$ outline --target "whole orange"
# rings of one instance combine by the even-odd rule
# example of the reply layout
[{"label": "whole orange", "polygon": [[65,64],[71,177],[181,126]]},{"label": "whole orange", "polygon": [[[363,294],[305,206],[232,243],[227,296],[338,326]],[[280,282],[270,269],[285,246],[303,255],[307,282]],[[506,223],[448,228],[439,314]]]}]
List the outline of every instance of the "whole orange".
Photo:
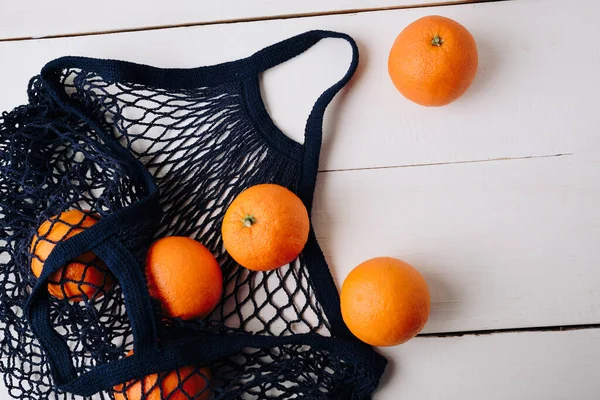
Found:
[{"label": "whole orange", "polygon": [[275,269],[289,263],[298,257],[307,242],[310,224],[307,210],[302,201],[291,191],[281,186],[273,184],[262,184],[248,188],[237,196],[226,211],[222,226],[222,236],[225,247],[233,259],[246,268],[256,271],[265,271]]},{"label": "whole orange", "polygon": [[450,103],[462,96],[471,84],[476,74],[478,66],[478,55],[476,43],[470,32],[463,26],[454,20],[439,16],[426,16],[412,23],[401,32],[395,41],[389,54],[388,65],[389,74],[396,87],[406,98],[418,104],[426,106],[442,106]]},{"label": "whole orange", "polygon": [[[87,252],[50,275],[48,286],[49,293],[59,299],[67,299],[71,301],[78,301],[91,298],[96,295],[100,295],[111,287],[113,283],[112,277],[108,271],[105,264],[92,252]],[[32,256],[30,265],[33,273],[37,278],[41,275],[44,263],[56,245],[58,243],[76,235],[95,224],[98,220],[97,216],[74,209],[62,213],[43,222],[38,229],[31,243],[30,250]]]},{"label": "whole orange", "polygon": [[398,259],[386,257],[372,259],[364,262],[353,269],[344,281],[341,291],[341,309],[343,318],[350,331],[358,338],[364,342],[374,346],[391,346],[403,343],[414,337],[424,326],[427,321],[430,309],[430,296],[427,284],[419,272],[412,266]]},{"label": "whole orange", "polygon": [[220,300],[222,293],[223,279],[220,267],[215,258],[208,249],[198,242],[188,237],[171,236],[160,239],[153,243],[148,252],[145,271],[150,295],[160,301],[165,314],[169,316],[184,319],[204,318],[214,309]]},{"label": "whole orange", "polygon": [[[190,399],[199,400],[206,400],[210,395],[210,390],[207,388],[208,382],[211,378],[211,374],[209,368],[203,368],[199,370],[189,365],[167,373],[147,375],[144,379],[130,382],[114,386],[113,389],[115,400],[160,400],[186,400]],[[132,354],[130,351],[128,356]]]}]

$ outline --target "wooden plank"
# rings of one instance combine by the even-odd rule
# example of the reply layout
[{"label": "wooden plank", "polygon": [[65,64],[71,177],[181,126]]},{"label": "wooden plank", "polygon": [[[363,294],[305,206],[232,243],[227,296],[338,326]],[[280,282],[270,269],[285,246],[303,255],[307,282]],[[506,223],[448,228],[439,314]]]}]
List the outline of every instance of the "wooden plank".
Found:
[{"label": "wooden plank", "polygon": [[417,399],[422,400],[477,400],[536,399],[553,400],[576,399],[596,399],[600,390],[600,381],[598,377],[598,366],[600,362],[600,331],[595,329],[577,331],[559,332],[531,332],[445,338],[419,338],[395,348],[385,349],[384,353],[390,356],[392,364],[374,397],[375,400]]},{"label": "wooden plank", "polygon": [[598,249],[600,236],[600,162],[582,162],[571,156],[546,158],[402,168],[324,173],[319,175],[313,220],[319,241],[339,286],[351,269],[364,260],[378,256],[398,257],[412,264],[424,274],[432,293],[432,313],[424,332],[442,332],[597,323],[600,319],[600,253]]},{"label": "wooden plank", "polygon": [[[597,52],[585,50],[581,37],[595,37],[597,25],[592,16],[600,12],[600,2],[581,1],[576,5],[560,0],[524,2],[502,2],[449,7],[403,10],[275,21],[268,21],[71,38],[0,43],[0,88],[0,109],[10,108],[24,101],[26,83],[49,59],[68,54],[125,59],[167,67],[187,67],[210,64],[244,56],[268,44],[309,29],[323,28],[347,32],[356,38],[361,48],[361,65],[356,77],[328,115],[321,169],[332,170],[437,163],[575,153],[579,156],[591,152],[597,153],[600,143],[596,134],[597,97],[595,88],[600,86]],[[433,13],[446,15],[465,24],[475,34],[480,50],[480,71],[471,90],[460,100],[447,107],[434,109],[417,106],[404,99],[393,87],[386,72],[388,50],[397,33],[410,22],[424,15]],[[305,55],[267,72],[264,77],[266,101],[275,121],[291,137],[300,141],[307,114],[321,91],[342,75],[349,62],[349,48],[341,41],[327,40]],[[562,26],[577,26],[577,29],[555,30],[558,23]]]},{"label": "wooden plank", "polygon": [[[536,399],[553,400],[576,399],[595,399],[600,389],[597,369],[600,362],[600,329],[589,329],[576,331],[509,333],[487,335],[439,338],[431,337],[418,337],[407,343],[393,348],[379,349],[388,357],[389,365],[378,389],[373,398],[379,400],[415,399],[424,400],[477,400]],[[0,400],[10,400],[4,385],[0,382]]]},{"label": "wooden plank", "polygon": [[249,20],[354,11],[374,9],[425,6],[437,4],[453,4],[467,2],[469,0],[331,0],[327,1],[315,0],[291,1],[263,0],[221,0],[214,2],[200,2],[192,0],[178,0],[166,2],[158,0],[132,1],[106,0],[101,4],[75,2],[71,0],[56,0],[51,3],[41,0],[16,3],[7,1],[0,2],[0,40],[19,38],[35,38],[62,35],[84,34],[99,32],[146,29],[159,27],[214,23],[215,22]]}]

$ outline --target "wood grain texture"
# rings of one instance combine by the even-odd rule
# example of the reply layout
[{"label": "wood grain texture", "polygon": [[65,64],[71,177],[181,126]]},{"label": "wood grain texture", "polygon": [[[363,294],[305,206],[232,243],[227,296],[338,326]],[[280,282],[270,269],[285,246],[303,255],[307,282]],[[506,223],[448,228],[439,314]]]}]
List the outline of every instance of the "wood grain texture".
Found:
[{"label": "wood grain texture", "polygon": [[160,0],[132,1],[106,0],[101,3],[83,3],[70,0],[58,0],[50,2],[39,0],[16,2],[0,0],[0,40],[19,38],[35,38],[62,35],[73,35],[100,32],[145,29],[160,27],[215,23],[215,22],[249,20],[365,10],[372,9],[425,6],[437,4],[454,4],[469,1],[465,0],[310,0],[296,1],[260,0],[228,0],[210,1],[178,0],[165,2]]},{"label": "wood grain texture", "polygon": [[580,162],[574,156],[375,170],[323,173],[319,175],[313,220],[318,238],[339,286],[353,267],[370,257],[393,256],[411,263],[424,274],[432,293],[432,313],[423,332],[443,332],[598,323],[600,319],[600,253],[598,249],[600,238],[600,162]]},{"label": "wood grain texture", "polygon": [[[600,365],[600,329],[590,329],[577,331],[551,332],[506,333],[489,335],[440,338],[418,337],[400,346],[378,350],[388,358],[389,365],[378,389],[373,396],[373,400],[396,400],[400,399],[427,400],[571,400],[595,400],[600,389],[597,370]],[[4,387],[0,381],[0,400],[11,400]]]},{"label": "wood grain texture", "polygon": [[[50,59],[68,54],[125,59],[167,67],[188,67],[210,64],[245,56],[270,43],[309,29],[322,28],[348,32],[357,39],[361,49],[361,64],[356,77],[328,113],[324,154],[321,160],[321,170],[333,170],[423,164],[576,153],[598,153],[600,142],[595,133],[599,124],[595,88],[600,86],[598,51],[585,48],[579,37],[594,37],[597,23],[589,16],[600,11],[600,3],[583,1],[574,8],[562,0],[540,1],[532,0],[525,2],[503,2],[423,9],[415,9],[276,21],[211,26],[72,38],[0,43],[0,58],[7,61],[0,64],[0,109],[10,108],[24,101],[27,81]],[[431,12],[446,15],[464,23],[474,34],[480,48],[480,69],[473,86],[462,99],[444,108],[424,108],[411,103],[396,91],[387,74],[387,53],[397,33],[411,21]],[[264,77],[266,102],[275,120],[290,137],[301,140],[304,123],[314,101],[324,89],[343,74],[349,62],[349,47],[341,41],[327,40],[305,55],[267,72]],[[579,27],[560,31],[554,28],[559,23]]]},{"label": "wood grain texture", "polygon": [[445,338],[416,338],[406,344],[383,351],[393,361],[373,399],[380,400],[413,399],[418,400],[508,400],[565,400],[569,399],[590,400],[597,399],[600,388],[597,369],[600,365],[600,329],[562,332],[531,332]]}]

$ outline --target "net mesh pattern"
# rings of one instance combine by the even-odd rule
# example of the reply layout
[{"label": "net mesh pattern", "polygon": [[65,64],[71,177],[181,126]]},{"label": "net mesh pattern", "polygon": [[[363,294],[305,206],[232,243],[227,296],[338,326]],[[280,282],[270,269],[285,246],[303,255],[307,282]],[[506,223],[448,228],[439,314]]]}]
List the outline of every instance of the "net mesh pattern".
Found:
[{"label": "net mesh pattern", "polygon": [[[276,183],[295,191],[301,166],[299,162],[276,150],[267,142],[248,116],[240,83],[233,82],[186,90],[169,90],[132,83],[110,81],[93,72],[79,69],[63,69],[58,80],[71,102],[91,112],[103,129],[146,166],[160,190],[160,202],[164,215],[158,227],[143,224],[120,232],[118,236],[142,267],[148,245],[155,239],[170,235],[189,236],[199,241],[214,254],[222,268],[224,293],[220,305],[204,320],[184,321],[159,317],[158,335],[164,342],[179,340],[181,332],[218,335],[242,333],[255,335],[284,336],[306,333],[330,336],[330,327],[318,302],[302,255],[288,266],[268,272],[253,272],[239,266],[226,253],[220,235],[220,222],[228,205],[244,188],[263,183]],[[84,399],[54,388],[47,359],[24,317],[24,305],[36,281],[35,264],[40,268],[56,242],[77,235],[104,217],[140,200],[145,188],[131,167],[107,147],[101,136],[75,114],[58,107],[39,78],[34,78],[29,87],[30,104],[3,114],[0,123],[0,316],[1,369],[10,394],[17,399]],[[360,381],[370,374],[363,366],[348,363],[331,353],[305,345],[285,344],[267,348],[247,348],[228,357],[153,375],[106,390],[88,398],[130,400],[312,398],[317,399],[360,398]],[[82,254],[49,278],[50,316],[54,329],[67,341],[77,374],[128,356],[134,345],[121,285],[94,254]],[[155,314],[161,316],[160,303],[153,303]]]}]

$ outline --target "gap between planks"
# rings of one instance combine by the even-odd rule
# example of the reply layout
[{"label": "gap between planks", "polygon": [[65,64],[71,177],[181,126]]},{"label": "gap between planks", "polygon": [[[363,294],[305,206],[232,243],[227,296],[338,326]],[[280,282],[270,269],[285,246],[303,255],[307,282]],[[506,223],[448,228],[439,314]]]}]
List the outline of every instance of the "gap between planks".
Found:
[{"label": "gap between planks", "polygon": [[179,24],[159,25],[147,27],[129,28],[102,31],[71,33],[50,35],[35,37],[26,37],[6,38],[0,39],[0,43],[3,42],[37,40],[100,35],[115,34],[169,29],[224,24],[229,24],[264,21],[293,19],[334,15],[356,14],[404,9],[423,8],[465,5],[479,3],[486,3],[508,1],[516,1],[514,0],[450,0],[452,1],[421,4],[391,6],[341,10],[333,11],[311,12],[292,14],[287,14],[268,16],[218,20],[207,22],[185,23]]},{"label": "gap between planks", "polygon": [[378,170],[388,169],[407,168],[417,167],[436,166],[444,165],[463,164],[494,162],[502,161],[525,160],[532,159],[555,158],[560,157],[573,156],[575,153],[558,153],[560,154],[531,156],[511,157],[496,158],[475,160],[457,161],[453,161],[433,163],[412,164],[392,166],[379,166],[364,168],[354,168],[338,169],[320,170],[317,172],[321,173],[342,172],[355,171]]},{"label": "gap between planks", "polygon": [[600,329],[600,323],[596,323],[592,324],[568,325],[534,327],[508,328],[484,330],[477,330],[454,332],[440,332],[420,334],[417,336],[422,337],[432,337],[436,338],[453,337],[474,336],[491,335],[495,334],[512,333],[537,332],[563,332],[593,329]]}]

